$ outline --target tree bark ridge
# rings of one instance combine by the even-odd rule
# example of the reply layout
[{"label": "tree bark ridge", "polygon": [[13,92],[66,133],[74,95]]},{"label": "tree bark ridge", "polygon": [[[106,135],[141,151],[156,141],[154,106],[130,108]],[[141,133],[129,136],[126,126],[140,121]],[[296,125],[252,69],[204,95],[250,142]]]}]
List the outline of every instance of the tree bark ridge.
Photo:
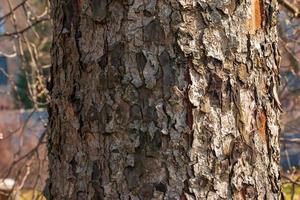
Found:
[{"label": "tree bark ridge", "polygon": [[211,199],[279,199],[280,194],[279,173],[279,146],[278,141],[280,104],[277,95],[279,57],[276,32],[277,4],[275,0],[208,1],[200,0],[131,0],[79,1],[78,5],[72,1],[51,1],[54,27],[52,54],[53,62],[50,87],[52,100],[49,109],[49,123],[50,199],[87,199],[154,200],[173,199],[188,200]]}]

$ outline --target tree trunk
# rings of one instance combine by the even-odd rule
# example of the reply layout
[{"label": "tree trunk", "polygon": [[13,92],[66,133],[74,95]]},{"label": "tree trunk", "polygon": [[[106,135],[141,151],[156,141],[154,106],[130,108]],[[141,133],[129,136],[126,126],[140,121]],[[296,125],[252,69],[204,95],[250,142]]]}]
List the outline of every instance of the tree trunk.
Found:
[{"label": "tree trunk", "polygon": [[226,1],[212,0],[72,0],[51,0],[54,29],[52,54],[53,62],[50,87],[52,100],[49,109],[49,120],[50,200],[71,199],[142,200],[262,199],[271,200],[280,198],[279,153],[279,146],[278,142],[280,105],[277,94],[279,57],[276,32],[277,6],[276,0],[230,0]]}]

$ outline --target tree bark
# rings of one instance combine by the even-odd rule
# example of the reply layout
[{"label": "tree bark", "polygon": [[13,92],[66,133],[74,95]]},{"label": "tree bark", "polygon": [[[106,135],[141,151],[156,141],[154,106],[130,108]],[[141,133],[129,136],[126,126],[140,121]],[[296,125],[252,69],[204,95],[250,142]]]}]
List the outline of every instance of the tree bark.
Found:
[{"label": "tree bark", "polygon": [[278,141],[280,104],[276,93],[279,82],[278,70],[280,58],[278,51],[276,26],[277,12],[277,0],[230,0],[226,1],[212,0],[99,0],[53,0],[51,3],[54,28],[52,54],[53,62],[49,87],[52,99],[49,108],[49,145],[50,177],[49,182],[50,200],[71,199],[141,200],[260,199],[272,200],[280,198],[279,153]]}]

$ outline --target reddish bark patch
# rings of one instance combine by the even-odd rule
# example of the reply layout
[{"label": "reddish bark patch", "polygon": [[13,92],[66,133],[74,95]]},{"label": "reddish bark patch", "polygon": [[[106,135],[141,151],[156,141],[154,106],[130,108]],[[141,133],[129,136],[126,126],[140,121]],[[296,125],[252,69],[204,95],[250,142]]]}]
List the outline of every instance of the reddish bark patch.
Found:
[{"label": "reddish bark patch", "polygon": [[267,117],[265,111],[263,111],[260,116],[260,120],[259,133],[262,140],[266,143],[267,141]]},{"label": "reddish bark patch", "polygon": [[248,25],[249,29],[249,33],[254,34],[256,30],[260,29],[262,26],[262,14],[263,16],[262,8],[262,4],[261,0],[252,0],[252,13],[251,18],[248,23],[249,23]]},{"label": "reddish bark patch", "polygon": [[261,28],[262,20],[262,9],[261,0],[254,0],[254,8],[255,12],[254,10],[255,18],[255,28],[257,29]]},{"label": "reddish bark patch", "polygon": [[79,9],[81,9],[83,4],[84,0],[77,0],[77,4]]}]

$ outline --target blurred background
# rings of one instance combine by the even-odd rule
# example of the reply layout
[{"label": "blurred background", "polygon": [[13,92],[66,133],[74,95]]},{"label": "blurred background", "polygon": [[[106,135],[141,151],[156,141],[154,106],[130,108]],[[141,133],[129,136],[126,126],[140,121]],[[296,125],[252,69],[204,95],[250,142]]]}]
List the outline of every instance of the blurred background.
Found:
[{"label": "blurred background", "polygon": [[46,136],[45,127],[47,123],[47,113],[46,108],[48,100],[48,92],[46,86],[50,64],[51,30],[51,23],[49,15],[49,3],[45,0],[0,0],[0,200],[9,199],[43,199],[42,193],[47,177],[47,156],[45,140]]},{"label": "blurred background", "polygon": [[[49,14],[49,2],[45,0],[0,0],[0,200],[11,199],[21,199],[26,200],[37,199],[42,200],[47,177],[47,162],[46,135],[47,115],[48,91],[46,86],[49,78],[51,38],[51,22]],[[279,90],[279,96],[281,100],[283,111],[281,118],[281,172],[283,187],[283,193],[286,199],[300,199],[300,69],[300,0],[278,0],[280,7],[278,18],[279,43],[282,57],[281,66],[281,84]]]}]

